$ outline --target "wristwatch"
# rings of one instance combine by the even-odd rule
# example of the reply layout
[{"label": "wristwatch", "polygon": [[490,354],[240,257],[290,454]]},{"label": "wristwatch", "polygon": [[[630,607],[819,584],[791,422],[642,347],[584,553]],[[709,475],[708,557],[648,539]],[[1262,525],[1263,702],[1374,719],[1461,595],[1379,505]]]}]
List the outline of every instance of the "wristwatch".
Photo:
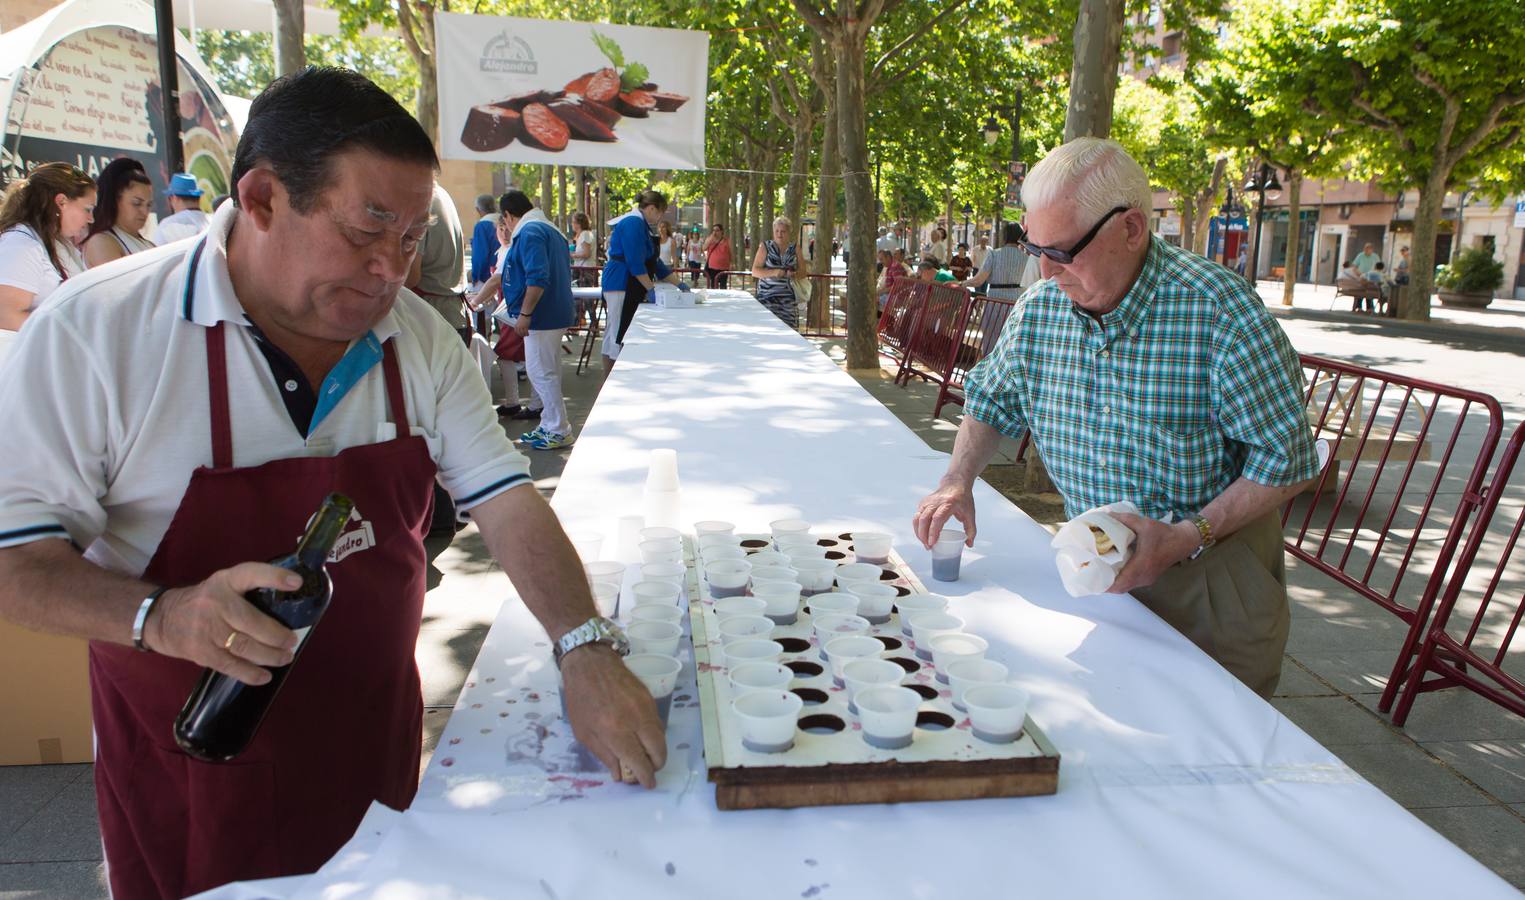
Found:
[{"label": "wristwatch", "polygon": [[1193,523],[1197,529],[1201,538],[1201,544],[1188,556],[1188,560],[1195,560],[1216,543],[1210,522],[1198,512],[1193,518]]},{"label": "wristwatch", "polygon": [[600,616],[595,616],[562,636],[553,646],[554,660],[559,670],[563,658],[570,652],[586,644],[593,643],[607,643],[621,657],[628,655],[630,651],[630,645],[622,629],[610,619]]}]

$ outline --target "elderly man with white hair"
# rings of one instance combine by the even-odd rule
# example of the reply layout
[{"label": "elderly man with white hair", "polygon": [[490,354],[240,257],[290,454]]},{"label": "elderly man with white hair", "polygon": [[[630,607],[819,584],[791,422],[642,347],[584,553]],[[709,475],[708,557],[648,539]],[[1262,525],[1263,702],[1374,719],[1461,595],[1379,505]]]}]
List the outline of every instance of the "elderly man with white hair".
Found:
[{"label": "elderly man with white hair", "polygon": [[1130,592],[1261,696],[1269,697],[1277,684],[1289,625],[1281,528],[1276,509],[1316,477],[1318,465],[1313,437],[1305,417],[1299,361],[1288,339],[1249,284],[1226,268],[1154,237],[1147,226],[1152,193],[1145,171],[1115,142],[1087,137],[1062,145],[1034,168],[1022,188],[1027,215],[1020,247],[1039,259],[1043,278],[1023,295],[992,352],[968,375],[966,408],[949,468],[937,490],[923,500],[914,518],[918,537],[930,547],[950,516],[963,523],[971,544],[976,533],[972,486],[1004,436],[1029,432],[1072,516],[1106,504],[1132,500],[1143,516],[1117,515],[1138,537],[1133,556],[1108,590]]}]

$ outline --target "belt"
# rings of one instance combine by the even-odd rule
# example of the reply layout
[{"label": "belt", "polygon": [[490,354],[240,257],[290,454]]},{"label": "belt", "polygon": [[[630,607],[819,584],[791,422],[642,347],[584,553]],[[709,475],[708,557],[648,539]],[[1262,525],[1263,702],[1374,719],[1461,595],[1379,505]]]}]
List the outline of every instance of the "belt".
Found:
[{"label": "belt", "polygon": [[988,288],[993,289],[1019,289],[1023,286],[1017,283],[992,283],[987,285]]}]

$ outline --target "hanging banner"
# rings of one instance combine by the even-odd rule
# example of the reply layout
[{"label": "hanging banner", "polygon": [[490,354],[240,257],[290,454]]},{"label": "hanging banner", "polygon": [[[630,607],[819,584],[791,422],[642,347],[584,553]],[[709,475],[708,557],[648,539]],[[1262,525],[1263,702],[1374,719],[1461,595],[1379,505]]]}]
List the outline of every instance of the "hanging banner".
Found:
[{"label": "hanging banner", "polygon": [[441,156],[448,159],[609,167],[697,169],[704,168],[704,128],[709,34],[697,31],[477,15],[435,13]]}]

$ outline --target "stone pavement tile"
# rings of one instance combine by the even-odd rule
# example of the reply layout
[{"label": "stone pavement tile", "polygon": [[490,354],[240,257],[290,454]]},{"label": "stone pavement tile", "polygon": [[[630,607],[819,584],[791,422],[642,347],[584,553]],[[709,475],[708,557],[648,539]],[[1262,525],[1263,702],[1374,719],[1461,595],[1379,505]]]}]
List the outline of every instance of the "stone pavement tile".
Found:
[{"label": "stone pavement tile", "polygon": [[1284,660],[1280,679],[1274,696],[1281,697],[1332,696],[1338,694],[1333,688],[1321,682],[1290,658]]},{"label": "stone pavement tile", "polygon": [[1301,664],[1336,688],[1347,693],[1358,694],[1382,690],[1397,654],[1394,650],[1369,650],[1302,652],[1288,653]]},{"label": "stone pavement tile", "polygon": [[1301,616],[1292,618],[1287,648],[1291,653],[1322,653],[1333,651],[1366,650],[1390,650],[1394,659],[1407,631],[1407,626],[1394,616]]},{"label": "stone pavement tile", "polygon": [[0,766],[0,845],[80,776],[82,772],[92,768],[87,764],[72,765]]},{"label": "stone pavement tile", "polygon": [[1418,747],[1406,742],[1385,743],[1325,744],[1326,748],[1396,802],[1408,808],[1480,806],[1494,804],[1489,797],[1466,783]]},{"label": "stone pavement tile", "polygon": [[1412,809],[1414,815],[1519,889],[1525,890],[1525,821],[1505,807],[1493,805],[1452,808]]},{"label": "stone pavement tile", "polygon": [[102,857],[93,780],[80,780],[68,786],[19,829],[0,843],[0,862],[56,862],[99,861]]},{"label": "stone pavement tile", "polygon": [[[1493,740],[1525,740],[1525,719],[1514,715],[1476,694],[1455,689],[1419,695],[1402,730],[1409,736],[1420,743],[1435,742]],[[1380,695],[1373,693],[1358,696],[1358,700],[1369,708],[1375,709]]]},{"label": "stone pavement tile", "polygon": [[489,629],[481,627],[462,630],[437,629],[421,632],[415,655],[421,676],[424,706],[453,706]]},{"label": "stone pavement tile", "polygon": [[1323,745],[1373,743],[1407,743],[1406,739],[1396,733],[1386,724],[1358,703],[1344,696],[1332,697],[1275,697],[1270,703],[1316,740]]},{"label": "stone pavement tile", "polygon": [[1506,803],[1525,802],[1525,740],[1510,741],[1464,741],[1427,743],[1422,746],[1499,800]]},{"label": "stone pavement tile", "polygon": [[66,898],[70,900],[104,900],[108,897],[103,866],[100,862],[79,861],[75,862],[43,862],[0,864],[0,898],[21,900],[25,898]]}]

